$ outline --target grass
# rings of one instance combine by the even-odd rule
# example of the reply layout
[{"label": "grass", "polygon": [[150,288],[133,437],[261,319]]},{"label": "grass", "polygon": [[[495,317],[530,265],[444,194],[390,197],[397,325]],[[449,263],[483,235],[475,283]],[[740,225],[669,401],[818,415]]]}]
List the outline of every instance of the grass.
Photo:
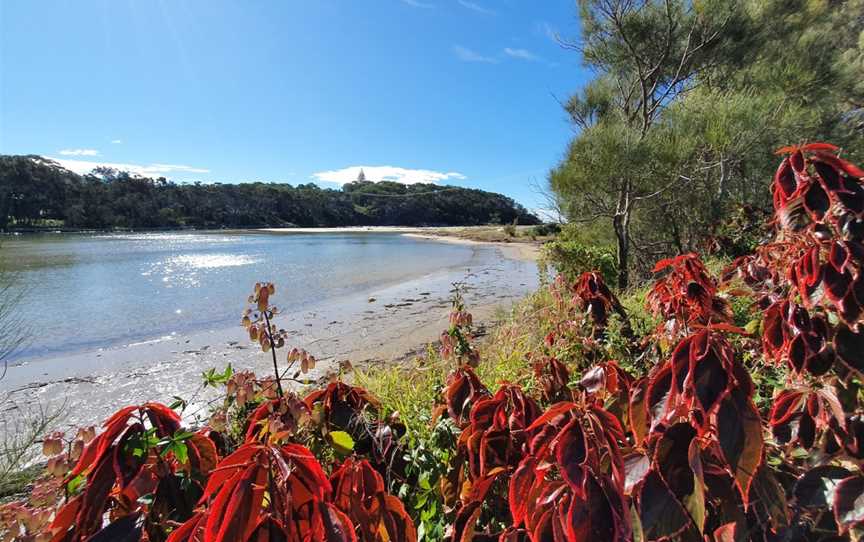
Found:
[{"label": "grass", "polygon": [[35,464],[28,467],[18,470],[9,473],[0,479],[0,502],[5,502],[16,499],[27,492],[30,485],[43,474],[45,468],[44,464]]},{"label": "grass", "polygon": [[[10,500],[9,498],[24,493],[27,488],[44,470],[44,464],[38,465],[33,463],[40,457],[39,444],[47,431],[60,420],[62,409],[47,410],[38,407],[20,407],[5,411],[0,418],[0,425],[3,429],[3,437],[0,441],[0,501]],[[8,408],[13,404],[6,402],[4,406]]]},{"label": "grass", "polygon": [[[477,376],[492,392],[503,382],[517,383],[529,393],[536,388],[535,378],[528,359],[531,352],[539,352],[543,347],[543,340],[550,327],[548,312],[551,308],[552,299],[547,289],[543,288],[515,306],[510,312],[500,312],[497,319],[500,323],[487,335],[473,344],[480,352],[481,363],[476,369]],[[430,345],[426,353],[399,367],[388,366],[364,371],[358,369],[354,375],[354,383],[368,390],[381,401],[385,416],[397,411],[409,431],[422,439],[430,436],[432,429],[432,411],[435,404],[439,402],[446,378],[454,367],[452,361],[442,359],[435,346]]]},{"label": "grass", "polygon": [[[451,227],[441,228],[427,228],[423,230],[433,235],[447,236],[482,242],[524,242],[528,243],[533,242],[541,243],[554,239],[555,235],[540,236],[534,235],[534,226],[488,225],[487,226]],[[511,228],[514,234],[510,235],[507,230]]]},{"label": "grass", "polygon": [[[518,383],[529,395],[535,392],[537,384],[529,359],[532,353],[541,353],[545,350],[544,339],[548,333],[555,330],[556,323],[564,321],[563,315],[557,313],[549,288],[541,287],[538,291],[524,299],[508,312],[501,312],[496,319],[498,323],[487,336],[475,342],[473,346],[479,350],[481,362],[476,371],[479,378],[493,392],[503,382]],[[454,367],[452,362],[441,358],[436,347],[430,345],[426,353],[397,367],[387,366],[355,371],[354,383],[368,390],[381,400],[385,416],[397,412],[411,434],[417,435],[421,439],[429,438],[432,431],[432,412],[435,404],[439,402],[448,375]],[[651,288],[650,282],[621,293],[620,300],[629,318],[631,327],[637,336],[648,336],[659,324],[659,320],[649,313],[646,307],[646,297]],[[608,352],[627,368],[639,374],[648,368],[631,366],[632,352],[628,351],[628,341],[619,336],[621,324],[613,317],[608,330],[607,344]],[[570,353],[557,353],[572,367],[580,367],[580,351]],[[717,272],[728,264],[727,260],[709,259],[710,270]],[[471,235],[475,235],[479,228],[470,228]]]}]

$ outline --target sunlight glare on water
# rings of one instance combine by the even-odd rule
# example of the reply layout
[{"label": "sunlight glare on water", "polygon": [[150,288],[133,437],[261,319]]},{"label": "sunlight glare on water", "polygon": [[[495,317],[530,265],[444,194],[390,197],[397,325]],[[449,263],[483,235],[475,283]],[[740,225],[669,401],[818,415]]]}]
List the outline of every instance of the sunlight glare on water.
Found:
[{"label": "sunlight glare on water", "polygon": [[181,232],[175,233],[77,234],[9,236],[2,245],[6,263],[17,276],[19,288],[27,285],[26,302],[20,306],[21,318],[49,331],[15,357],[20,360],[159,339],[178,333],[225,328],[236,323],[252,284],[258,281],[272,281],[280,286],[280,307],[297,311],[332,299],[470,262],[475,250],[462,245],[422,241],[395,234],[297,234],[285,235],[209,232]]},{"label": "sunlight glare on water", "polygon": [[197,271],[222,268],[252,265],[263,261],[263,257],[255,257],[248,255],[241,255],[225,253],[217,254],[185,254],[165,259],[155,263],[147,270],[140,274],[146,277],[158,277],[167,287],[184,286],[199,286],[201,274]]}]

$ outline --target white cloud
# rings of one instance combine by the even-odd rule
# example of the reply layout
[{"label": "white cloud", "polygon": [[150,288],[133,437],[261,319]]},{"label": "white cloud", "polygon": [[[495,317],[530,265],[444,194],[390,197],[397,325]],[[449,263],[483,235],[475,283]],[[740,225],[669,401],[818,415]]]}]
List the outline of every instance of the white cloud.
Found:
[{"label": "white cloud", "polygon": [[525,49],[511,48],[508,47],[504,49],[504,53],[510,57],[525,60],[531,61],[535,61],[542,60],[538,56]]},{"label": "white cloud", "polygon": [[98,150],[92,149],[65,149],[59,151],[59,154],[66,156],[97,156],[100,154]]},{"label": "white cloud", "polygon": [[110,143],[115,144],[122,144],[123,142],[123,140],[121,139],[114,139],[110,141],[112,142]]},{"label": "white cloud", "polygon": [[392,166],[352,166],[341,169],[312,173],[313,178],[319,181],[335,183],[341,185],[356,180],[362,168],[367,181],[391,181],[405,184],[428,183],[435,183],[447,180],[462,180],[467,178],[462,174],[457,172],[442,172],[419,169],[410,169]]},{"label": "white cloud", "polygon": [[457,58],[465,62],[497,63],[500,61],[493,57],[488,57],[460,45],[454,45],[452,49]]},{"label": "white cloud", "polygon": [[422,8],[426,9],[435,7],[434,5],[419,1],[420,0],[402,0],[403,3],[412,7],[418,8]]},{"label": "white cloud", "polygon": [[146,177],[159,177],[161,176],[170,178],[179,174],[200,174],[209,173],[210,170],[186,165],[164,164],[156,163],[147,165],[92,161],[72,159],[52,158],[48,158],[55,161],[65,168],[79,174],[86,174],[99,167],[105,167],[127,172]]},{"label": "white cloud", "polygon": [[458,0],[458,3],[464,7],[473,11],[487,15],[495,15],[496,12],[490,9],[484,7],[474,2],[467,0]]}]

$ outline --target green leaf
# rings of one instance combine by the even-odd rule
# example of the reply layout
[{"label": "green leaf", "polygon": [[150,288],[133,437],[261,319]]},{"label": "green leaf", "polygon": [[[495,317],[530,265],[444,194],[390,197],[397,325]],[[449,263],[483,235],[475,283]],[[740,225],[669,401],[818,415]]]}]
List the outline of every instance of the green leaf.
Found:
[{"label": "green leaf", "polygon": [[334,431],[329,433],[329,438],[335,450],[342,455],[348,455],[354,450],[354,442],[351,436],[347,433],[343,431]]},{"label": "green leaf", "polygon": [[86,476],[80,474],[70,480],[67,484],[67,490],[70,495],[76,494],[86,480]]},{"label": "green leaf", "polygon": [[181,442],[175,442],[172,446],[172,450],[177,461],[181,464],[186,464],[188,461],[188,449],[186,444]]}]

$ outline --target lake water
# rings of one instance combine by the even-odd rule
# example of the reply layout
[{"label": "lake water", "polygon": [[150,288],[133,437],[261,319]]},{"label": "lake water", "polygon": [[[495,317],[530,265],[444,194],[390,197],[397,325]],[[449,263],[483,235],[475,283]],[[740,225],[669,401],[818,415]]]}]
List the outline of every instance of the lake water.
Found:
[{"label": "lake water", "polygon": [[50,234],[11,236],[0,239],[4,267],[16,274],[16,289],[25,292],[18,313],[32,329],[33,340],[12,358],[12,363],[108,347],[164,339],[174,335],[238,324],[245,300],[257,280],[277,283],[276,305],[288,311],[302,310],[321,302],[412,279],[434,271],[467,264],[476,252],[471,246],[437,242],[386,233],[295,234],[186,232],[178,233],[82,234]]}]

